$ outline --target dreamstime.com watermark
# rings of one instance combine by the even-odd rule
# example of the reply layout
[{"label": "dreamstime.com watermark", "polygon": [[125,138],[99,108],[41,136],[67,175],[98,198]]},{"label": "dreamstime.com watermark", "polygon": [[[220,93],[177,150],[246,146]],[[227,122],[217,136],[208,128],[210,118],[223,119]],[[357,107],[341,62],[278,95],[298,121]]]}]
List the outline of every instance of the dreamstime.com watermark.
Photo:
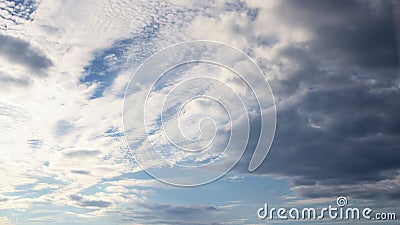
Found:
[{"label": "dreamstime.com watermark", "polygon": [[266,202],[263,207],[258,209],[257,212],[257,217],[262,220],[272,220],[276,219],[283,220],[320,220],[324,219],[341,220],[359,220],[363,219],[368,220],[379,220],[383,221],[396,220],[396,213],[392,212],[374,212],[373,209],[366,207],[368,208],[347,207],[348,202],[345,197],[342,196],[337,198],[335,206],[329,205],[328,207],[324,207],[320,209],[313,208],[311,207],[299,209],[300,208],[270,208]]}]

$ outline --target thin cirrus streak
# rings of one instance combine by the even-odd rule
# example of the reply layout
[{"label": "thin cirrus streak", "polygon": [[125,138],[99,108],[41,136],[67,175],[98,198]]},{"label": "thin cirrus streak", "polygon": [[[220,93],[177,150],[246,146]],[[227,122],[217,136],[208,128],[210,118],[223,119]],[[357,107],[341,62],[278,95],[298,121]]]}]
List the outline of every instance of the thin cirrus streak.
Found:
[{"label": "thin cirrus streak", "polygon": [[[128,86],[125,97],[123,118],[125,134],[128,146],[136,160],[144,170],[155,178],[166,183],[179,186],[195,186],[208,183],[221,177],[234,167],[241,158],[249,144],[249,138],[254,132],[258,134],[257,141],[252,158],[249,165],[249,171],[254,171],[264,160],[268,153],[274,137],[276,122],[276,110],[273,95],[270,87],[263,74],[255,63],[244,53],[230,46],[220,43],[208,41],[192,41],[171,46],[151,56],[137,69]],[[254,127],[254,121],[259,123]]]}]

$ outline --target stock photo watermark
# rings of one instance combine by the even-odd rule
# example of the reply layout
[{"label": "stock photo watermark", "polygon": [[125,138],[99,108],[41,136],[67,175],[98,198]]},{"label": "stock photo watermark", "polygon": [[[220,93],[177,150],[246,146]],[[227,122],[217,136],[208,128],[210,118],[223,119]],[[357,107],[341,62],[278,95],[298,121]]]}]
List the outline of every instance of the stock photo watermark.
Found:
[{"label": "stock photo watermark", "polygon": [[205,184],[220,178],[233,168],[239,161],[247,149],[253,152],[248,167],[249,172],[256,170],[266,158],[274,138],[276,126],[276,106],[271,88],[263,73],[254,61],[243,52],[231,46],[222,43],[210,41],[191,41],[170,46],[152,55],[138,67],[127,88],[124,100],[123,121],[126,141],[133,156],[140,166],[149,174],[156,179],[165,183],[178,186],[195,186]]},{"label": "stock photo watermark", "polygon": [[397,220],[396,213],[392,212],[376,212],[372,209],[367,207],[365,208],[352,207],[348,207],[348,201],[346,197],[341,196],[337,198],[336,205],[330,205],[319,209],[311,207],[303,208],[298,208],[294,207],[289,209],[283,207],[277,208],[271,207],[270,209],[268,203],[265,203],[263,207],[259,208],[257,211],[257,217],[261,220],[306,220],[304,221],[329,219],[334,220],[373,220],[390,221]]}]

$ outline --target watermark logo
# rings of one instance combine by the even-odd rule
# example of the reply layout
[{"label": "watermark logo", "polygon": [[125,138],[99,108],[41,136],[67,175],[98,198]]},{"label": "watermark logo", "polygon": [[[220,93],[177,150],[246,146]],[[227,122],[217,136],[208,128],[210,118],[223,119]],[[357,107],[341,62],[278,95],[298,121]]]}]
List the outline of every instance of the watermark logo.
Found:
[{"label": "watermark logo", "polygon": [[347,206],[348,202],[346,197],[341,196],[337,198],[336,202],[339,207],[343,207]]},{"label": "watermark logo", "polygon": [[332,205],[318,209],[310,207],[301,209],[297,208],[292,208],[288,209],[283,207],[279,208],[269,207],[268,203],[264,203],[264,207],[259,208],[257,211],[257,217],[262,220],[272,220],[276,219],[283,220],[320,220],[324,219],[341,220],[359,220],[363,219],[368,220],[396,220],[396,213],[390,212],[375,212],[370,208],[366,208],[348,207],[348,201],[346,197],[341,196],[336,199],[336,205],[332,206]]},{"label": "watermark logo", "polygon": [[204,184],[220,178],[236,165],[246,150],[254,151],[248,167],[249,171],[254,171],[263,161],[268,153],[274,137],[276,125],[276,110],[272,91],[262,72],[253,60],[243,52],[226,44],[209,41],[192,41],[174,45],[164,49],[149,57],[136,71],[127,88],[124,101],[123,120],[126,141],[134,158],[147,173],[159,180],[166,183],[179,186],[194,186]]}]

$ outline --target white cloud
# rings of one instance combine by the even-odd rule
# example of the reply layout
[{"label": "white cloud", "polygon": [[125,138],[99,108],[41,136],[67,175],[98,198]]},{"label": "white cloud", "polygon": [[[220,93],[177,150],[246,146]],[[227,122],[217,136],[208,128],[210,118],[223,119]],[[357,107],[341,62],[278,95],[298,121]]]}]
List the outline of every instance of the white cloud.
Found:
[{"label": "white cloud", "polygon": [[10,218],[6,217],[0,217],[0,224],[5,225],[12,225],[13,224]]},{"label": "white cloud", "polygon": [[[120,176],[129,170],[128,165],[121,163],[126,146],[123,137],[110,136],[104,133],[112,127],[122,132],[121,114],[123,101],[118,95],[122,94],[137,65],[124,65],[121,72],[101,98],[89,99],[98,86],[79,84],[84,68],[94,58],[94,53],[112,46],[115,40],[135,37],[144,34],[149,35],[137,40],[127,50],[128,63],[137,60],[138,53],[151,53],[176,42],[197,39],[209,39],[226,43],[242,49],[254,48],[256,56],[273,60],[275,49],[254,44],[257,37],[272,35],[278,32],[288,32],[276,24],[270,14],[273,10],[273,3],[250,2],[251,7],[261,7],[259,18],[252,24],[245,12],[225,11],[223,1],[215,2],[214,8],[199,4],[198,1],[176,1],[171,6],[168,2],[138,1],[118,1],[104,0],[93,3],[89,1],[62,1],[42,0],[32,16],[33,21],[20,24],[17,29],[3,32],[26,41],[45,55],[53,62],[54,66],[47,70],[48,77],[37,77],[27,73],[24,68],[4,60],[0,60],[2,67],[0,72],[4,73],[15,81],[19,79],[28,81],[27,85],[15,85],[0,89],[0,128],[0,189],[2,193],[15,192],[19,185],[32,185],[34,191],[47,191],[42,196],[30,199],[13,199],[13,204],[9,204],[7,208],[20,208],[27,207],[35,201],[46,202],[56,205],[68,205],[78,207],[88,207],[78,200],[94,203],[110,202],[106,207],[113,207],[150,196],[153,188],[174,188],[153,180],[132,179],[104,182],[102,180]],[[106,185],[104,190],[97,190],[90,194],[79,195],[84,191],[102,183]],[[224,76],[223,81],[239,90],[241,86],[234,80]],[[114,65],[118,57],[110,54],[107,63]],[[41,181],[42,177],[54,179],[55,185]],[[192,105],[190,111],[200,111],[204,109],[199,105]],[[32,148],[30,140],[37,140],[40,144],[36,148]],[[90,216],[104,212],[100,209],[93,214],[77,214],[81,216]],[[293,39],[301,39],[305,36],[301,31]],[[215,110],[210,113],[219,118],[220,111]],[[146,190],[135,190],[135,186],[145,187]],[[133,172],[141,170],[138,166],[134,165]],[[70,195],[81,196],[72,201]],[[141,150],[148,150],[150,146],[142,146]],[[229,101],[235,96],[225,95]],[[130,194],[128,200],[124,198],[124,194]],[[157,29],[156,35],[150,33]],[[177,161],[185,156],[179,155]],[[245,118],[236,118],[239,122]],[[142,92],[136,95],[147,94]],[[206,154],[204,158],[211,156]]]}]

